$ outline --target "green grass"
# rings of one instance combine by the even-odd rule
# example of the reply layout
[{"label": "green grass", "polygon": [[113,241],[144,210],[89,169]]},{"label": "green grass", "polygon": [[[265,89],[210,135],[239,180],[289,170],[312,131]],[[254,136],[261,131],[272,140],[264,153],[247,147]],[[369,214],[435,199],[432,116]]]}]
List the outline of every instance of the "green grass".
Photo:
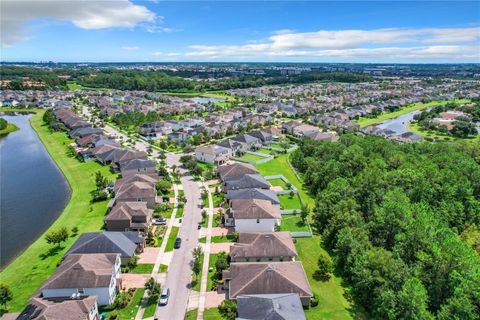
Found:
[{"label": "green grass", "polygon": [[299,198],[297,194],[294,194],[292,198],[289,194],[281,194],[283,195],[278,195],[282,209],[287,210],[291,210],[296,209],[300,210],[301,208],[301,204]]},{"label": "green grass", "polygon": [[192,286],[192,290],[199,292],[200,290],[202,274],[204,259],[204,254],[202,253],[200,257],[200,272],[196,278],[196,280],[193,280],[195,277],[195,275],[191,275],[193,276],[192,280],[191,284]]},{"label": "green grass", "polygon": [[424,137],[429,140],[431,139],[437,141],[452,141],[460,139],[460,138],[447,134],[443,134],[437,131],[433,130],[429,131],[422,128],[418,123],[414,122],[409,122],[407,125],[408,132],[409,131]]},{"label": "green grass", "polygon": [[175,217],[178,218],[179,218],[183,217],[184,213],[184,205],[182,204],[180,205],[178,205]]},{"label": "green grass", "polygon": [[195,320],[197,319],[198,309],[194,309],[192,310],[191,310],[186,313],[185,320]]},{"label": "green grass", "polygon": [[282,154],[267,163],[256,165],[256,167],[259,171],[261,175],[265,176],[269,176],[281,174],[293,185],[298,189],[298,193],[301,198],[303,203],[308,205],[311,209],[314,207],[315,203],[314,199],[310,196],[300,180],[299,180],[290,167],[287,161],[287,154]]},{"label": "green grass", "polygon": [[142,274],[151,274],[153,270],[154,266],[154,264],[137,264],[134,268],[129,270],[129,273]]},{"label": "green grass", "polygon": [[214,276],[216,268],[215,267],[216,262],[218,258],[218,254],[210,254],[209,259],[209,270],[211,269],[213,271],[209,271],[207,280],[207,291],[212,291],[213,289],[213,281],[212,277]]},{"label": "green grass", "polygon": [[208,171],[210,169],[214,170],[215,168],[215,166],[213,164],[201,162],[197,162],[197,165],[201,168],[202,168],[204,172]]},{"label": "green grass", "polygon": [[288,188],[286,183],[281,179],[272,179],[267,181],[273,186],[279,186],[283,188],[285,190],[289,189]]},{"label": "green grass", "polygon": [[282,215],[281,223],[280,227],[282,231],[299,232],[308,232],[309,230],[308,226],[307,226],[301,218],[300,215],[296,215],[290,214],[292,215]]},{"label": "green grass", "polygon": [[204,310],[204,320],[225,320],[225,318],[219,313],[218,308],[209,308]]},{"label": "green grass", "polygon": [[153,302],[149,302],[146,307],[142,318],[143,319],[147,318],[152,317],[156,314],[155,313],[157,305],[157,301],[151,301]]},{"label": "green grass", "polygon": [[471,101],[468,99],[455,99],[451,100],[433,101],[426,103],[417,103],[409,105],[404,107],[399,110],[392,112],[385,112],[380,115],[376,118],[368,118],[362,117],[355,121],[360,124],[360,127],[364,127],[376,124],[386,120],[395,118],[404,114],[418,110],[421,110],[430,107],[438,105],[444,105],[451,102],[461,103],[465,103]]},{"label": "green grass", "polygon": [[249,154],[245,154],[239,158],[250,161],[254,161],[255,162],[260,160],[264,160],[265,158],[266,157],[257,156],[259,155]]},{"label": "green grass", "polygon": [[106,312],[107,318],[112,314],[116,314],[118,315],[117,319],[134,319],[137,313],[141,303],[145,290],[144,288],[138,288],[129,304],[125,308],[121,309],[112,309],[108,306],[104,307],[99,307],[99,313]]},{"label": "green grass", "polygon": [[162,264],[160,264],[158,271],[159,273],[163,273],[168,271],[168,265]]},{"label": "green grass", "polygon": [[177,237],[179,231],[179,227],[173,226],[169,237],[167,241],[165,252],[173,251],[174,247],[174,244]]},{"label": "green grass", "polygon": [[[28,111],[39,111],[29,120],[32,126],[38,134],[44,145],[69,182],[72,192],[70,200],[59,217],[46,232],[52,231],[64,226],[70,230],[74,227],[78,228],[78,235],[69,238],[62,246],[60,250],[54,250],[52,245],[47,244],[43,235],[29,246],[26,250],[8,265],[0,274],[0,282],[7,284],[12,289],[14,298],[8,305],[10,312],[19,312],[26,306],[29,298],[37,289],[55,270],[63,255],[82,232],[89,232],[100,231],[104,223],[107,201],[90,203],[91,197],[90,192],[95,189],[95,172],[99,171],[110,180],[116,181],[116,175],[112,174],[107,166],[103,166],[94,161],[83,163],[75,158],[67,156],[66,151],[67,146],[73,141],[62,132],[51,133],[47,126],[43,125],[42,117],[44,112],[31,109]],[[24,281],[27,276],[29,281]]]},{"label": "green grass", "polygon": [[[226,235],[224,236],[212,236],[211,238],[211,242],[214,243],[222,243],[235,242],[235,236],[233,235]],[[206,243],[206,237],[203,237],[199,239],[200,244],[201,243]]]},{"label": "green grass", "polygon": [[213,207],[219,207],[222,202],[223,202],[224,198],[224,194],[221,192],[220,192],[217,194],[213,193],[212,195]]},{"label": "green grass", "polygon": [[268,155],[271,155],[272,153],[272,151],[268,149],[262,148],[258,150],[256,150],[256,152]]},{"label": "green grass", "polygon": [[342,285],[342,279],[338,277],[333,276],[327,281],[316,280],[313,273],[318,269],[317,262],[320,254],[323,250],[320,245],[320,237],[316,236],[310,238],[296,238],[296,247],[298,254],[298,259],[302,262],[312,290],[319,297],[319,305],[304,311],[308,320],[333,319],[331,320],[357,319],[362,319],[361,314],[351,314],[355,308],[346,298],[346,290]]},{"label": "green grass", "polygon": [[281,144],[277,143],[271,143],[269,146],[269,147],[278,149],[283,150],[283,146]]},{"label": "green grass", "polygon": [[7,135],[9,133],[19,130],[19,129],[16,125],[11,123],[7,123],[7,125],[4,129],[0,130],[0,136]]}]

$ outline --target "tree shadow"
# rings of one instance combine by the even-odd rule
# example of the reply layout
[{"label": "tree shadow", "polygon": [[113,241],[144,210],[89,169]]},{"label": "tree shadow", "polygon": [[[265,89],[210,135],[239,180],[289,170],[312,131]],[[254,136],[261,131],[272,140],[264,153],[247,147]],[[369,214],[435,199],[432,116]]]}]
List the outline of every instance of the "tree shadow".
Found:
[{"label": "tree shadow", "polygon": [[64,247],[62,246],[56,246],[51,248],[45,253],[40,254],[39,256],[41,260],[44,260],[50,257],[57,255],[60,251],[64,249]]}]

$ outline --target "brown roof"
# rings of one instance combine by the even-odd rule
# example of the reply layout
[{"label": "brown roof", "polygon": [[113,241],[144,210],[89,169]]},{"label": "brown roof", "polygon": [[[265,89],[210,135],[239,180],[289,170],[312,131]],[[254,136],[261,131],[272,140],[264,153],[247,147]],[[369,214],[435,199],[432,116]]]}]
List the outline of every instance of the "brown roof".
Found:
[{"label": "brown roof", "polygon": [[101,135],[95,134],[91,134],[77,140],[77,145],[82,146],[90,144],[97,138]]},{"label": "brown roof", "polygon": [[212,145],[208,145],[206,146],[200,146],[196,148],[195,147],[195,152],[201,152],[207,154],[209,154],[215,156],[216,152],[215,151],[215,147]]},{"label": "brown roof", "polygon": [[155,172],[154,174],[150,175],[144,174],[137,174],[119,179],[115,182],[114,191],[116,192],[124,186],[137,181],[142,182],[144,182],[150,184],[151,186],[155,186],[158,176]]},{"label": "brown roof", "polygon": [[62,320],[66,319],[79,320],[84,320],[89,319],[88,315],[91,309],[94,307],[98,317],[98,310],[96,307],[96,296],[88,296],[78,299],[72,299],[56,301],[52,300],[46,300],[39,298],[32,298],[29,304],[17,319],[20,320]]},{"label": "brown roof", "polygon": [[113,272],[113,267],[119,254],[69,254],[57,269],[53,275],[45,281],[40,290],[49,289],[72,288],[86,288],[109,287]]},{"label": "brown roof", "polygon": [[252,199],[235,199],[231,201],[231,207],[233,211],[233,215],[234,219],[280,219],[281,217],[280,209],[277,207],[273,207],[272,203],[268,200]]},{"label": "brown roof", "polygon": [[233,245],[230,250],[230,255],[232,259],[237,258],[260,257],[294,257],[298,255],[290,233],[288,232],[276,232],[274,233],[240,233],[238,242]]},{"label": "brown roof", "polygon": [[155,197],[156,195],[155,187],[146,182],[136,181],[131,183],[123,185],[116,193],[116,199],[144,198]]},{"label": "brown roof", "polygon": [[147,202],[123,202],[115,205],[108,215],[105,220],[126,220],[131,221],[133,217],[148,217],[152,215],[152,210],[147,208]]},{"label": "brown roof", "polygon": [[108,144],[103,144],[105,145],[98,146],[92,149],[92,154],[95,155],[102,154],[109,151],[113,149],[118,149],[118,147]]},{"label": "brown roof", "polygon": [[267,294],[290,293],[298,293],[300,297],[312,296],[312,292],[307,278],[301,262],[296,261],[294,262],[249,263],[232,263],[229,272],[231,278],[229,286],[229,298],[234,299],[241,294]]},{"label": "brown roof", "polygon": [[130,150],[126,149],[128,150],[122,150],[118,152],[115,153],[113,157],[113,162],[121,163],[122,162],[134,159],[147,159],[148,157],[147,153],[142,151],[136,151]]},{"label": "brown roof", "polygon": [[255,174],[259,173],[257,169],[255,169],[252,165],[248,164],[234,163],[234,164],[218,166],[217,171],[221,178],[239,176],[247,174]]}]

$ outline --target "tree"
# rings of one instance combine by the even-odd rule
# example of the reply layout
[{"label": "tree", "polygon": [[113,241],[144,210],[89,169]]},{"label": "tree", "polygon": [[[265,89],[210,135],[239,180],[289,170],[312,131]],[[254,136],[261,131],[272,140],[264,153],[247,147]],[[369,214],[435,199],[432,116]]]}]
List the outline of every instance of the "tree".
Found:
[{"label": "tree", "polygon": [[433,318],[428,310],[428,306],[427,302],[428,296],[425,288],[421,282],[418,278],[408,278],[404,283],[401,291],[397,295],[397,319],[414,320],[429,320]]},{"label": "tree", "polygon": [[220,279],[223,271],[229,268],[228,255],[223,251],[218,254],[216,263],[215,264],[215,275],[216,279]]},{"label": "tree", "polygon": [[161,292],[161,285],[152,277],[144,284],[145,290],[146,290],[149,297],[149,300],[152,301],[157,300]]},{"label": "tree", "polygon": [[310,213],[310,209],[308,205],[307,204],[303,205],[302,203],[301,213],[301,217],[304,222],[306,222]]},{"label": "tree", "polygon": [[230,320],[234,320],[236,316],[237,312],[237,305],[235,301],[231,300],[224,300],[218,307],[219,312],[225,319]]},{"label": "tree", "polygon": [[168,193],[170,190],[172,186],[172,184],[170,181],[166,180],[159,180],[156,184],[156,188],[159,193],[164,195]]},{"label": "tree", "polygon": [[0,305],[4,306],[4,308],[8,310],[7,307],[7,302],[12,300],[13,298],[13,294],[9,286],[5,284],[1,283],[0,284]]},{"label": "tree", "polygon": [[102,175],[103,174],[99,171],[98,170],[95,174],[95,181],[97,189],[102,189],[106,188],[109,183],[108,179]]},{"label": "tree", "polygon": [[317,264],[319,269],[316,272],[316,276],[317,276],[324,281],[330,279],[330,275],[333,271],[333,261],[328,253],[324,251],[321,251],[319,255],[318,261]]},{"label": "tree", "polygon": [[45,240],[46,240],[48,244],[53,244],[58,246],[63,242],[67,240],[69,236],[69,233],[66,227],[62,227],[59,229],[50,231],[50,232],[45,235]]},{"label": "tree", "polygon": [[127,265],[129,269],[133,269],[137,266],[139,258],[137,255],[133,255],[130,260],[129,260]]}]

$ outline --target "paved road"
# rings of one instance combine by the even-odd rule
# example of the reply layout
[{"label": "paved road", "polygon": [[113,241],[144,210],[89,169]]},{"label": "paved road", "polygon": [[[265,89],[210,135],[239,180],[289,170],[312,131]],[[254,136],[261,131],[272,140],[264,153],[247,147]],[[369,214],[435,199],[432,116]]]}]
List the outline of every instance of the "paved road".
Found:
[{"label": "paved road", "polygon": [[[170,288],[171,295],[167,306],[158,306],[156,313],[156,317],[161,320],[183,320],[187,309],[188,299],[192,277],[191,264],[193,261],[192,251],[198,244],[199,232],[196,227],[201,220],[201,193],[200,188],[196,181],[190,175],[182,176],[181,180],[187,201],[185,206],[183,222],[178,235],[182,238],[182,244],[180,249],[175,250],[173,258],[169,266],[166,283],[162,283],[162,287],[166,287]],[[179,166],[178,160],[180,156],[173,154],[167,154],[167,164],[171,166],[175,164]],[[180,173],[184,173],[184,169],[179,169]]]}]

